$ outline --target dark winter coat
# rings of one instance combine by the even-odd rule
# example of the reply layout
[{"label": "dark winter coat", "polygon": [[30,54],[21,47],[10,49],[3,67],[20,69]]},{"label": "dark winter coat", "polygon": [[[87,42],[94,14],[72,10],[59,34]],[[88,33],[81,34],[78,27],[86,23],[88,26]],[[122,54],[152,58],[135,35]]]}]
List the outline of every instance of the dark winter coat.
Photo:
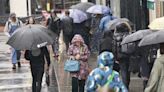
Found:
[{"label": "dark winter coat", "polygon": [[45,62],[44,56],[45,58],[46,56],[46,60],[49,67],[50,63],[50,57],[47,47],[44,47],[40,48],[40,50],[41,51],[39,55],[38,56],[34,56],[32,53],[32,51],[28,50],[26,50],[25,55],[25,59],[30,61],[31,64],[38,66],[44,66]]}]

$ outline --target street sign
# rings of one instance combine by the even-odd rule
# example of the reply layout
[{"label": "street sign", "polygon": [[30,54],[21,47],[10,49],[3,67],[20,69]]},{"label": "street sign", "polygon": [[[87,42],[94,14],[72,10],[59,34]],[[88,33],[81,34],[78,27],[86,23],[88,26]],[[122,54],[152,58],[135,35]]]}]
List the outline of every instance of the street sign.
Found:
[{"label": "street sign", "polygon": [[154,8],[155,4],[153,0],[148,0],[147,3],[147,8],[153,10],[154,10]]}]

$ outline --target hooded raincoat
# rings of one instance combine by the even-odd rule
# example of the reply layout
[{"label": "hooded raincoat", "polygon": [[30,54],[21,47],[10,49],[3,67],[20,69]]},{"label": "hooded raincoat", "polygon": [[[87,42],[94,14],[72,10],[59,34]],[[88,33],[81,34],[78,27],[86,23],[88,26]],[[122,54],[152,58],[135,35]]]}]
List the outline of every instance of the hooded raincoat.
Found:
[{"label": "hooded raincoat", "polygon": [[[71,76],[80,79],[78,80],[85,79],[86,79],[89,73],[88,68],[89,70],[88,66],[88,62],[87,61],[90,54],[89,50],[88,49],[87,45],[84,44],[84,41],[81,35],[76,34],[73,38],[71,42],[72,44],[69,46],[68,51],[68,55],[70,56],[74,56],[74,57],[78,54],[80,54],[80,61],[79,59],[80,65],[80,70],[77,72],[73,72],[72,71]],[[77,42],[81,42],[81,46],[80,47],[76,46],[75,42],[76,43]]]}]

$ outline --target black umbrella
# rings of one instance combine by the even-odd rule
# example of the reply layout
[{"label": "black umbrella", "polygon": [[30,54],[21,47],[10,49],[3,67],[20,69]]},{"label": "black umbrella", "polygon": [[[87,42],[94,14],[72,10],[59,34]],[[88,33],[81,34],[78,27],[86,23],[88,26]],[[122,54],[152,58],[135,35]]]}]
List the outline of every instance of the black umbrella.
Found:
[{"label": "black umbrella", "polygon": [[140,41],[139,46],[144,46],[151,45],[155,44],[164,43],[164,31],[163,30],[159,30],[161,31],[158,31],[146,36]]},{"label": "black umbrella", "polygon": [[43,46],[48,45],[53,43],[53,40],[49,34],[51,33],[48,33],[48,29],[46,27],[39,25],[27,25],[25,26],[24,26],[20,28],[18,28],[15,32],[9,39],[7,43],[8,44],[12,46],[14,48],[18,50],[31,50],[39,48]]},{"label": "black umbrella", "polygon": [[155,32],[155,30],[147,29],[143,29],[145,30],[140,30],[125,37],[122,42],[121,44],[124,44],[132,42],[139,40],[140,40],[147,35],[151,34],[151,33]]},{"label": "black umbrella", "polygon": [[133,25],[133,23],[126,18],[118,18],[116,19],[115,19],[111,21],[110,21],[108,25],[109,25],[109,30],[114,30],[117,24],[120,22],[120,23],[125,22],[130,23],[128,24]]}]

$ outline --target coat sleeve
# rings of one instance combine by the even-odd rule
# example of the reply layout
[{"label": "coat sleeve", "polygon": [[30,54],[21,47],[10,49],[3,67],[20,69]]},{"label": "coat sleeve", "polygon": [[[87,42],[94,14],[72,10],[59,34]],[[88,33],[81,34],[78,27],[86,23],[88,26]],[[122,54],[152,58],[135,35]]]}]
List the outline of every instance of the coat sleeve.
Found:
[{"label": "coat sleeve", "polygon": [[162,67],[160,62],[158,61],[160,60],[156,60],[155,62],[152,70],[151,73],[148,83],[148,84],[144,92],[156,92],[157,90],[158,85],[160,77],[161,71],[161,67]]},{"label": "coat sleeve", "polygon": [[80,60],[85,61],[87,60],[90,54],[90,51],[89,51],[87,46],[85,44],[84,48],[85,49],[81,51],[84,51],[80,58]]},{"label": "coat sleeve", "polygon": [[48,50],[46,46],[44,50],[44,55],[46,59],[48,66],[50,66],[50,55]]},{"label": "coat sleeve", "polygon": [[4,34],[9,37],[10,37],[9,33],[9,29],[8,24],[10,22],[6,22],[4,29]]}]

